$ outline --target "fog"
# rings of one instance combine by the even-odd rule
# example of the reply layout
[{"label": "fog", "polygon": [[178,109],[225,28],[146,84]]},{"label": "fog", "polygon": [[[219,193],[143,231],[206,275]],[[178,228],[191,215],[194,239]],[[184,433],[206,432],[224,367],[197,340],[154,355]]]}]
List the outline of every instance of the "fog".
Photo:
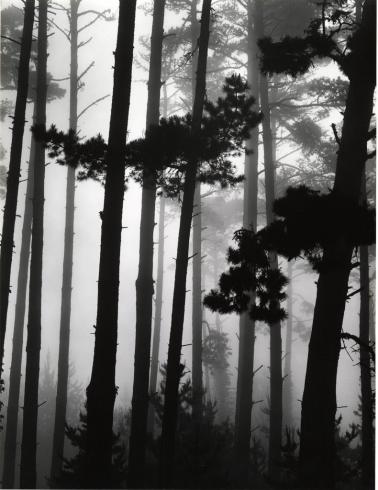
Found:
[{"label": "fog", "polygon": [[[69,383],[82,386],[82,402],[85,402],[85,389],[90,380],[94,347],[94,326],[96,322],[98,276],[101,236],[101,212],[103,208],[104,188],[100,183],[89,180],[76,183],[70,352],[69,356],[72,373]],[[79,136],[84,139],[101,134],[106,141],[108,137],[113,83],[113,70],[117,31],[118,1],[83,0],[79,9],[101,11],[108,8],[115,18],[110,21],[100,19],[79,35],[79,41],[91,40],[78,50],[79,75],[93,62],[94,64],[83,77],[83,84],[78,93],[78,113],[85,110],[78,120]],[[66,168],[47,157],[45,185],[42,316],[41,378],[48,358],[56,380],[58,365],[59,331],[64,241]],[[116,384],[119,388],[115,403],[117,410],[128,411],[131,406],[134,363],[136,304],[135,282],[138,274],[139,234],[141,211],[141,185],[129,178],[124,196],[120,272]],[[311,309],[315,303],[317,274],[304,267],[307,262],[304,258],[293,259],[293,339],[291,355],[293,426],[299,430],[309,340],[313,315]],[[138,1],[134,46],[134,57],[128,131],[128,141],[144,136],[146,121],[148,62],[142,58],[149,53],[141,40],[151,36],[152,8],[147,9]],[[47,103],[47,126],[54,124],[60,130],[68,131],[70,49],[68,40],[52,25],[49,31],[47,69],[66,92],[65,97]],[[22,222],[31,136],[32,103],[27,108],[16,224],[4,357],[4,379],[9,379]],[[166,199],[169,216],[166,220],[163,304],[159,360],[161,364],[167,361],[175,271],[179,222],[179,208],[177,199]],[[267,447],[268,437],[260,429],[269,425],[269,416],[263,411],[269,407],[269,328],[264,322],[257,322],[254,367],[254,382],[252,428]],[[345,341],[345,349],[341,348],[337,381],[337,413],[342,415],[341,427],[344,432],[356,418],[360,394],[359,352],[350,341]],[[227,407],[229,419],[233,420],[235,413],[238,355],[239,317],[235,314],[221,315],[221,331],[227,334],[230,350],[228,371],[231,382]],[[191,378],[192,327],[191,323],[192,263],[189,259],[182,354],[187,379]],[[227,225],[222,244],[218,246],[218,276],[227,269],[227,248],[233,244],[233,233],[242,227],[242,206],[240,202],[240,220]],[[355,294],[346,303],[343,331],[359,336],[360,294]],[[233,197],[243,198],[242,182],[234,189],[221,189],[219,185],[202,184],[201,193],[210,195],[202,199],[203,210],[215,195],[225,202]],[[277,146],[276,159],[288,165],[298,166],[306,157],[292,140]],[[319,122],[324,140],[333,138],[331,124],[342,125],[343,115],[336,107]],[[311,80],[324,76],[346,79],[334,62],[324,66],[315,64],[306,76]],[[8,166],[11,141],[11,120],[7,116],[1,124],[1,142],[7,152],[1,163]],[[204,294],[217,287],[217,280],[207,267],[213,257],[204,256],[202,287]],[[165,18],[164,31],[181,23],[185,13],[168,11]],[[59,9],[50,14],[56,25],[68,30],[66,14]],[[209,225],[202,233],[203,254],[212,254],[211,249],[206,251],[206,244],[215,238]],[[216,315],[205,307],[203,314],[211,328],[215,328]],[[48,469],[40,467],[37,486],[45,488]],[[22,9],[22,1],[1,0],[1,10],[13,5]],[[356,271],[350,279],[351,292],[359,288],[359,275]],[[286,321],[282,321],[282,343],[283,364],[287,350],[285,345]],[[2,90],[2,98],[15,102],[16,91]],[[239,173],[243,173],[244,154],[234,159]],[[154,270],[156,275],[158,226],[155,226]],[[222,7],[213,2],[218,22],[222,23]],[[56,397],[53,392],[51,398],[38,401],[54,407]],[[288,266],[286,259],[279,257],[279,265],[285,274]],[[261,148],[258,171],[264,171],[264,156]],[[210,398],[214,400],[214,380],[210,373]],[[222,207],[212,210],[222,219],[224,214]],[[259,196],[264,194],[264,183],[259,181]],[[294,327],[300,323],[306,331],[296,332]],[[0,434],[0,448],[4,445],[4,430]],[[68,9],[69,0],[61,0],[60,4]],[[157,202],[155,219],[158,223],[159,206]],[[177,89],[171,84],[167,90],[172,93]],[[246,76],[246,68],[240,68],[241,75]],[[266,220],[262,215],[260,227],[264,226]],[[23,388],[19,406],[23,406]],[[79,27],[87,22],[80,18]],[[5,380],[5,401],[8,386]],[[0,457],[0,472],[4,460]],[[178,115],[185,113],[181,106]],[[22,439],[19,428],[18,443]],[[38,462],[44,458],[39,453]]]}]

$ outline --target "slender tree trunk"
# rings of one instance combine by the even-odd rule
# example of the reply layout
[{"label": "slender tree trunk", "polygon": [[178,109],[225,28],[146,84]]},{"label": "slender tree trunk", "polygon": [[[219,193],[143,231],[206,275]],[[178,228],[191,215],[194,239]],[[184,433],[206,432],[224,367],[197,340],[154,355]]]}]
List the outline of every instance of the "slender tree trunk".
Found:
[{"label": "slender tree trunk", "polygon": [[[143,487],[145,467],[146,442],[149,399],[149,380],[151,333],[153,286],[153,235],[155,223],[156,183],[156,172],[146,169],[143,172],[143,183],[140,234],[139,265],[138,277],[136,283],[136,332],[133,395],[132,402],[132,419],[129,452],[128,481],[129,487]],[[147,132],[152,125],[159,125],[159,119],[162,52],[165,0],[154,0],[153,21],[151,39],[151,51],[149,75],[146,128]]]},{"label": "slender tree trunk", "polygon": [[[34,167],[34,185],[30,268],[29,295],[29,305],[27,333],[24,408],[23,415],[23,428],[21,452],[20,482],[21,488],[36,488],[37,421],[38,417],[38,389],[40,364],[41,330],[42,282],[43,243],[44,225],[44,190],[45,168],[45,149],[43,143],[37,141],[35,150],[36,156]],[[40,0],[38,11],[38,43],[37,76],[36,124],[42,129],[46,128],[46,101],[47,85],[46,76],[47,54],[47,16],[48,0]]]},{"label": "slender tree trunk", "polygon": [[[63,271],[61,305],[60,332],[56,403],[51,467],[50,477],[52,481],[60,475],[64,450],[65,424],[67,400],[69,361],[70,328],[73,257],[74,227],[75,192],[75,170],[73,166],[67,166],[66,201]],[[78,58],[78,9],[79,3],[75,0],[70,0],[70,49],[71,53],[70,82],[70,106],[69,125],[70,129],[76,132],[77,126]]]},{"label": "slender tree trunk", "polygon": [[[202,411],[202,396],[203,392],[202,373],[202,296],[201,291],[202,287],[201,282],[202,269],[201,258],[201,233],[202,222],[201,213],[201,186],[200,182],[196,182],[194,198],[192,228],[192,248],[193,252],[192,273],[192,372],[193,420],[195,425],[196,437],[198,443]],[[192,60],[192,99],[194,102],[196,82],[196,72],[198,61],[197,51],[199,31],[199,24],[197,18],[197,0],[192,0],[190,6],[191,49],[194,54]]]},{"label": "slender tree trunk", "polygon": [[201,204],[201,185],[197,181],[194,197],[192,234],[193,265],[192,284],[192,383],[193,405],[193,421],[198,430],[201,422],[202,414],[202,399],[203,393],[202,370],[202,283],[201,279],[202,271],[201,257],[202,253],[201,240],[202,231]]},{"label": "slender tree trunk", "polygon": [[[167,488],[171,483],[174,464],[175,446],[175,438],[178,408],[178,393],[180,374],[182,366],[180,362],[185,305],[189,242],[198,164],[194,154],[192,160],[188,163],[185,175],[184,191],[180,222],[173,298],[171,328],[168,354],[167,371],[160,457],[159,466],[159,485]],[[206,71],[209,34],[211,0],[204,0],[202,5],[201,28],[200,34],[195,97],[193,107],[192,132],[194,138],[200,131],[206,85]]]},{"label": "slender tree trunk", "polygon": [[97,319],[95,333],[94,356],[90,383],[87,388],[87,466],[82,486],[92,488],[104,488],[112,486],[111,472],[112,462],[113,411],[117,389],[115,385],[115,373],[117,341],[120,248],[121,240],[125,168],[125,155],[131,84],[135,20],[136,0],[120,1],[117,43],[115,54],[114,80],[107,155],[107,170],[102,218],[101,243],[98,288]]},{"label": "slender tree trunk", "polygon": [[[159,218],[159,228],[157,270],[155,306],[154,328],[153,341],[151,359],[150,386],[149,384],[150,401],[157,391],[157,382],[159,363],[160,337],[162,316],[163,293],[164,271],[164,254],[165,238],[164,234],[165,226],[165,211],[166,201],[163,195],[160,197]],[[147,432],[153,436],[155,419],[155,410],[154,405],[150,403],[148,413]],[[168,97],[166,83],[163,83],[163,117],[168,118]]]},{"label": "slender tree trunk", "polygon": [[[165,239],[164,235],[165,227],[165,199],[162,195],[160,199],[159,220],[158,256],[157,263],[157,270],[156,291],[155,308],[154,329],[152,351],[151,362],[150,383],[149,387],[150,399],[156,394],[157,388],[157,381],[159,362],[159,355],[160,335],[162,315],[164,268],[164,243]],[[148,426],[147,430],[149,434],[153,435],[154,430],[155,414],[154,404],[150,403],[148,417]]]},{"label": "slender tree trunk", "polygon": [[[268,473],[271,480],[279,481],[280,469],[281,445],[282,425],[282,352],[281,323],[277,322],[270,325],[270,419]],[[275,178],[274,147],[272,133],[272,128],[269,102],[268,81],[266,76],[261,75],[260,80],[260,93],[261,107],[263,114],[263,138],[264,156],[265,176],[266,210],[267,222],[268,226],[274,220],[273,208],[273,204],[275,197]],[[257,37],[260,38],[264,36],[263,12],[263,5],[261,0],[256,0],[256,21]],[[278,259],[276,253],[271,253],[270,258],[270,265],[272,269],[278,269]]]},{"label": "slender tree trunk", "polygon": [[[321,270],[317,284],[317,294],[308,357],[302,408],[300,460],[300,471],[301,483],[310,488],[334,488],[335,482],[334,468],[335,462],[335,449],[334,436],[336,408],[336,386],[337,370],[340,348],[340,337],[343,321],[353,247],[348,242],[344,235],[324,249],[323,262],[328,265]],[[361,180],[364,166],[367,156],[367,136],[372,113],[375,84],[375,30],[376,4],[374,0],[366,0],[364,7],[359,31],[355,36],[352,55],[350,55],[350,81],[344,116],[344,121],[337,158],[334,188],[334,194],[347,199],[352,203],[358,204],[361,192]]]},{"label": "slender tree trunk", "polygon": [[292,340],[293,318],[293,297],[292,274],[292,264],[290,260],[288,263],[287,275],[288,279],[287,296],[287,309],[286,332],[285,347],[284,370],[284,379],[283,402],[283,413],[286,427],[292,427],[293,422],[292,415],[292,392],[293,388],[291,367],[292,361]]},{"label": "slender tree trunk", "polygon": [[[255,322],[250,318],[248,312],[240,315],[239,332],[238,371],[236,400],[234,445],[235,485],[239,487],[246,487],[248,483],[251,425],[253,377],[255,335]],[[248,150],[253,152],[245,155],[245,172],[243,210],[243,227],[255,230],[257,225],[258,157],[258,127],[251,131],[250,139],[247,144]],[[259,74],[257,56],[256,31],[253,25],[253,2],[249,0],[248,5],[248,81],[252,94],[258,103],[259,82]],[[256,300],[252,292],[250,298],[251,304]]]},{"label": "slender tree trunk", "polygon": [[19,65],[18,70],[17,93],[13,124],[11,148],[7,182],[7,189],[4,212],[1,240],[0,263],[0,377],[2,371],[7,315],[10,287],[10,277],[14,243],[13,242],[18,194],[19,181],[22,149],[28,88],[29,70],[29,66],[34,18],[34,12],[35,0],[26,0],[25,7],[23,30],[21,44]]},{"label": "slender tree trunk", "polygon": [[34,180],[35,140],[32,135],[29,161],[27,185],[25,196],[24,214],[21,241],[20,258],[17,286],[17,290],[11,364],[9,383],[9,391],[7,411],[4,451],[3,475],[2,482],[3,488],[14,488],[17,446],[17,431],[19,412],[19,401],[21,377],[24,327],[26,304],[26,298],[29,264],[32,217],[33,208],[32,207]]}]

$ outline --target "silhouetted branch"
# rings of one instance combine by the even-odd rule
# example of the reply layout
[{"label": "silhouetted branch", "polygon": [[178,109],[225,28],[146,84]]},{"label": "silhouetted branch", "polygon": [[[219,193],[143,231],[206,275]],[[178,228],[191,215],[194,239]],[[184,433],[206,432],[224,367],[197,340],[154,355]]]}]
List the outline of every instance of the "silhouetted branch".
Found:
[{"label": "silhouetted branch", "polygon": [[105,99],[111,95],[108,94],[106,95],[101,97],[97,99],[87,106],[78,114],[77,119],[78,119],[90,108],[95,105],[99,102]]}]

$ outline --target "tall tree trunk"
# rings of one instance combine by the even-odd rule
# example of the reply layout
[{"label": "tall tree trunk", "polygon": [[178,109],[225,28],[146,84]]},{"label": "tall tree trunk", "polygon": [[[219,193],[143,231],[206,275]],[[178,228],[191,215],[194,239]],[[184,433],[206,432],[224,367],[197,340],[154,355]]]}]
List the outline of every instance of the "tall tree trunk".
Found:
[{"label": "tall tree trunk", "polygon": [[90,383],[87,388],[87,449],[86,467],[83,486],[91,488],[103,488],[111,486],[113,409],[117,390],[115,384],[115,373],[117,342],[120,249],[122,225],[122,214],[124,190],[126,140],[130,98],[135,20],[136,0],[120,1],[117,42],[115,54],[114,80],[107,155],[107,169],[102,222],[98,289],[97,318],[95,336],[94,356]]},{"label": "tall tree trunk", "polygon": [[[138,277],[136,281],[136,334],[131,428],[129,454],[128,483],[129,487],[142,487],[144,479],[148,409],[149,403],[149,378],[151,335],[153,284],[153,235],[155,223],[156,183],[157,173],[148,169],[144,169],[143,178],[139,258],[139,266]],[[164,20],[165,0],[155,0],[154,5],[151,41],[151,52],[149,73],[147,111],[146,125],[147,135],[150,127],[159,123],[163,30]]]},{"label": "tall tree trunk", "polygon": [[[308,357],[302,408],[300,459],[300,471],[301,483],[310,488],[334,488],[335,480],[334,470],[335,460],[335,449],[334,436],[336,408],[336,388],[337,370],[340,348],[340,337],[343,321],[353,247],[348,242],[345,236],[341,236],[338,240],[326,247],[323,254],[323,263],[328,265],[321,270],[317,284],[317,294]],[[360,27],[355,36],[352,53],[349,58],[350,62],[349,87],[337,160],[333,193],[347,199],[352,203],[357,204],[360,198],[362,173],[367,156],[367,136],[372,113],[375,84],[375,30],[376,4],[374,0],[366,0],[364,6]]]},{"label": "tall tree trunk", "polygon": [[[149,390],[150,398],[147,426],[147,432],[153,436],[155,419],[155,411],[154,404],[150,402],[157,392],[157,382],[159,363],[160,338],[162,315],[163,293],[164,271],[164,258],[165,238],[164,234],[165,228],[165,211],[166,201],[163,195],[160,197],[159,218],[158,251],[155,305],[154,327],[153,340],[151,359],[150,378]],[[166,83],[163,83],[163,96],[162,105],[164,118],[168,118],[168,97]]]},{"label": "tall tree trunk", "polygon": [[199,428],[202,416],[202,399],[203,393],[202,370],[202,282],[201,278],[202,272],[201,256],[202,252],[201,241],[202,229],[201,208],[201,185],[197,181],[194,197],[192,234],[193,265],[192,284],[192,375],[193,419],[198,438],[199,438]]},{"label": "tall tree trunk", "polygon": [[[74,226],[75,192],[75,167],[68,165],[67,170],[66,195],[66,205],[62,285],[61,304],[60,331],[56,403],[51,468],[50,475],[52,481],[60,475],[63,460],[67,398],[69,367],[69,354],[71,307],[72,280],[73,258]],[[71,59],[70,76],[70,104],[69,125],[70,129],[76,132],[77,128],[77,103],[78,81],[78,9],[79,3],[75,0],[70,0],[70,55]]]},{"label": "tall tree trunk", "polygon": [[[173,472],[175,449],[175,438],[178,408],[178,394],[180,375],[182,366],[180,362],[185,305],[189,242],[198,164],[195,155],[188,164],[185,176],[184,191],[179,230],[173,299],[170,337],[168,354],[166,383],[159,469],[159,484],[163,487],[170,486]],[[200,132],[201,123],[206,86],[206,71],[209,34],[211,0],[204,0],[202,5],[201,28],[200,35],[195,96],[193,106],[192,133],[194,137]]]},{"label": "tall tree trunk", "polygon": [[[200,182],[196,182],[196,186],[194,196],[192,228],[192,249],[193,253],[192,272],[192,387],[193,405],[192,407],[197,441],[199,442],[199,436],[202,408],[202,396],[203,392],[202,373],[202,296],[201,291],[202,287],[201,282],[202,269],[201,258],[202,251],[201,242],[202,227],[201,208],[201,186]],[[197,18],[197,0],[192,0],[190,6],[191,49],[193,54],[192,61],[192,101],[194,101],[196,85],[196,71],[198,64],[198,57],[197,53],[199,30],[199,24]]]},{"label": "tall tree trunk", "polygon": [[10,277],[14,243],[13,242],[17,203],[21,160],[27,96],[28,91],[29,65],[31,49],[35,2],[34,0],[26,0],[25,5],[23,30],[21,44],[19,65],[18,69],[17,92],[13,123],[12,138],[7,183],[7,189],[4,212],[1,240],[0,263],[0,377],[2,371],[7,315],[10,287]]},{"label": "tall tree trunk", "polygon": [[[234,451],[235,485],[243,487],[248,486],[248,476],[250,447],[253,377],[255,334],[255,323],[247,313],[240,315],[239,332],[238,371],[237,386],[235,420]],[[256,230],[257,222],[258,160],[258,127],[251,131],[250,139],[247,144],[248,151],[245,157],[245,172],[243,208],[243,227]],[[258,104],[259,94],[259,74],[257,56],[256,29],[253,25],[254,21],[253,2],[249,0],[248,5],[248,37],[247,41],[248,53],[248,82],[252,93]],[[255,301],[253,293],[250,294],[250,303]]]},{"label": "tall tree trunk", "polygon": [[[23,427],[21,453],[20,482],[21,488],[36,488],[37,421],[38,417],[38,391],[40,360],[41,336],[42,277],[44,218],[44,190],[45,168],[45,149],[43,143],[37,141],[35,150],[36,156],[34,167],[34,182],[31,251],[30,266],[29,297],[29,306],[27,332],[24,408],[23,413]],[[47,16],[48,0],[40,0],[38,11],[38,47],[37,70],[36,123],[41,129],[45,129],[46,123],[46,103],[47,83],[46,76],[47,54]]]},{"label": "tall tree trunk", "polygon": [[[164,268],[164,243],[165,239],[164,235],[165,229],[165,200],[164,196],[160,196],[159,223],[158,253],[157,266],[156,294],[155,303],[155,308],[154,327],[152,351],[151,362],[150,383],[149,387],[150,401],[155,396],[157,389],[157,381],[159,362],[159,355],[160,335],[162,315]],[[152,435],[154,431],[155,413],[154,404],[150,403],[149,405],[148,422],[147,432]]]},{"label": "tall tree trunk", "polygon": [[[268,473],[270,479],[275,481],[279,480],[280,470],[281,446],[282,424],[282,352],[281,323],[277,322],[269,325],[270,329],[270,401],[269,446]],[[267,224],[269,225],[274,220],[273,205],[275,197],[275,168],[271,119],[269,103],[268,81],[266,76],[261,75],[260,80],[260,93],[261,107],[263,115],[263,136],[265,179],[266,207]],[[260,38],[264,36],[264,32],[263,5],[261,0],[256,0],[256,27],[258,31],[257,37]],[[278,268],[278,259],[276,253],[270,253],[270,266],[273,270]]]},{"label": "tall tree trunk", "polygon": [[2,481],[3,488],[14,488],[17,445],[17,431],[19,412],[19,403],[24,329],[26,302],[27,285],[28,277],[31,234],[32,216],[33,210],[32,206],[34,182],[35,138],[32,135],[28,171],[28,176],[25,197],[24,213],[21,240],[20,258],[17,285],[17,290],[11,364],[9,383],[9,391],[7,411],[4,450],[3,476]]},{"label": "tall tree trunk", "polygon": [[292,263],[290,260],[288,263],[287,275],[288,279],[287,296],[287,313],[286,328],[285,351],[284,366],[284,379],[283,402],[283,413],[286,427],[291,427],[293,423],[292,415],[292,392],[293,388],[291,367],[292,361],[292,340],[293,318],[293,297],[292,274]]}]

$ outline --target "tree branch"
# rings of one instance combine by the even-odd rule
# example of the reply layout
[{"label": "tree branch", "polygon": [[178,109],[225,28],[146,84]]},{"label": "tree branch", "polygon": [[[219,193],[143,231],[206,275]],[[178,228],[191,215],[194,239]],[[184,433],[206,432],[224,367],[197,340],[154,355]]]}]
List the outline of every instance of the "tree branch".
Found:
[{"label": "tree branch", "polygon": [[108,94],[106,95],[101,97],[97,99],[84,108],[78,115],[77,118],[78,119],[88,110],[93,106],[110,96],[110,94]]}]

